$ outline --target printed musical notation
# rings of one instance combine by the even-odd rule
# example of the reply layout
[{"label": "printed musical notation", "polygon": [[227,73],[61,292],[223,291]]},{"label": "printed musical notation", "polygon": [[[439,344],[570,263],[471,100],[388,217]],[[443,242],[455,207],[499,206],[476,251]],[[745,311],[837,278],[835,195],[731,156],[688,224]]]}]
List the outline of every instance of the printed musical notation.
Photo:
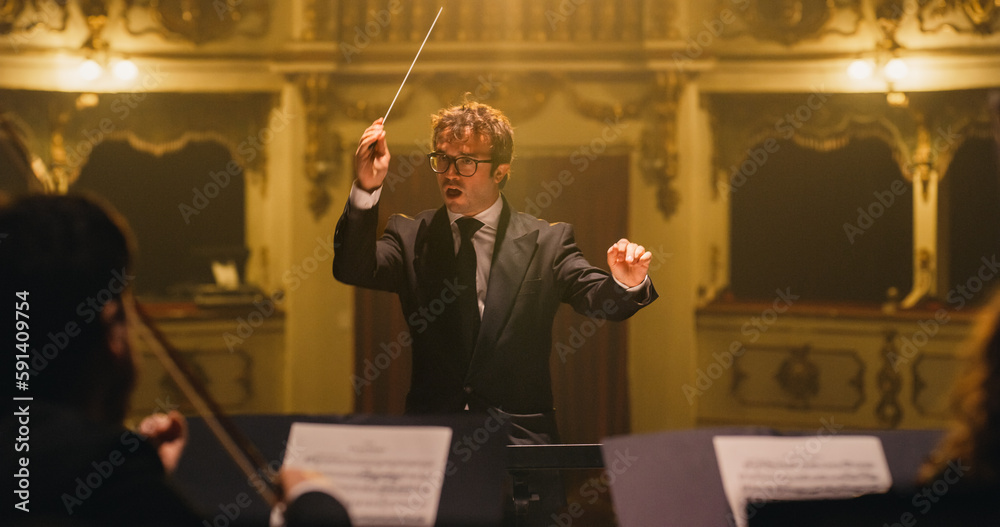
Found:
[{"label": "printed musical notation", "polygon": [[751,436],[716,436],[713,441],[724,490],[732,511],[736,527],[746,527],[755,505],[768,501],[848,498],[865,494],[887,492],[892,482],[880,439],[868,436],[813,436],[791,437]]}]

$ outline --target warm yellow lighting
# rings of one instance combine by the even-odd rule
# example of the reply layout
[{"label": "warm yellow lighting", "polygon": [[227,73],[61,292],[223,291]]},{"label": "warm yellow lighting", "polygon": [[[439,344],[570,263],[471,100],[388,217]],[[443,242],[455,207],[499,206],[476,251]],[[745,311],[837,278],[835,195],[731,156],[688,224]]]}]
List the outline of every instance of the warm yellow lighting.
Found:
[{"label": "warm yellow lighting", "polygon": [[84,81],[93,81],[102,75],[103,69],[100,64],[93,60],[89,59],[81,63],[78,68],[78,74]]},{"label": "warm yellow lighting", "polygon": [[887,103],[891,106],[895,107],[902,108],[908,107],[909,101],[908,97],[905,93],[901,92],[896,92],[895,91],[887,93],[886,97]]},{"label": "warm yellow lighting", "polygon": [[909,67],[904,60],[897,58],[889,60],[884,67],[884,73],[887,78],[892,81],[898,81],[906,78],[909,72]]},{"label": "warm yellow lighting", "polygon": [[124,59],[117,62],[113,67],[113,75],[118,79],[124,81],[129,81],[135,79],[139,72],[138,68],[132,60]]},{"label": "warm yellow lighting", "polygon": [[874,67],[873,62],[861,59],[859,59],[852,62],[849,66],[847,70],[849,77],[855,80],[865,80],[870,78],[874,71]]}]

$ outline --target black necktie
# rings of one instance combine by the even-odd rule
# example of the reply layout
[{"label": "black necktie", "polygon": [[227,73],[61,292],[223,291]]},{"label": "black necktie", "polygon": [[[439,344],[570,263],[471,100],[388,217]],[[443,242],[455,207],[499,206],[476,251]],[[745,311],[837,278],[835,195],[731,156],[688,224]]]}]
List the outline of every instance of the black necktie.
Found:
[{"label": "black necktie", "polygon": [[477,256],[472,240],[473,235],[483,226],[482,222],[473,218],[464,217],[455,220],[460,232],[461,243],[456,258],[457,284],[461,287],[458,302],[461,341],[463,357],[467,361],[471,359],[479,329],[481,319],[478,304],[478,298],[476,285],[477,265]]}]

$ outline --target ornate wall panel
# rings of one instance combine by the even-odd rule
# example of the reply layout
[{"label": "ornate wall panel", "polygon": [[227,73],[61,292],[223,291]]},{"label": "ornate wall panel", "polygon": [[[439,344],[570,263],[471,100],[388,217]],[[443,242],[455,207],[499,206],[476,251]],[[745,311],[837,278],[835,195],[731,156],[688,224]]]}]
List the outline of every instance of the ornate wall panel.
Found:
[{"label": "ornate wall panel", "polygon": [[715,152],[715,190],[725,187],[726,180],[746,158],[749,150],[769,138],[790,139],[802,146],[822,151],[840,148],[852,139],[875,137],[890,146],[902,173],[908,178],[925,177],[927,169],[933,169],[940,175],[945,174],[951,159],[964,140],[970,137],[987,137],[991,132],[987,109],[987,92],[979,90],[958,92],[913,93],[907,96],[908,104],[904,108],[888,104],[884,94],[840,94],[834,93],[750,95],[738,94],[717,94],[708,97],[708,106],[712,121]]},{"label": "ornate wall panel", "polygon": [[[865,18],[862,0],[720,0],[715,5],[724,29],[723,37],[730,38],[749,35],[760,41],[776,42],[788,46],[811,40],[818,40],[830,35],[856,35]],[[737,20],[727,22],[732,15]]]},{"label": "ornate wall panel", "polygon": [[167,38],[198,44],[226,39],[235,36],[259,38],[269,32],[272,6],[267,0],[211,0],[124,0],[125,6],[123,14],[127,31],[134,36],[154,34]]},{"label": "ornate wall panel", "polygon": [[935,33],[945,31],[954,31],[958,33],[974,33],[982,35],[993,35],[1000,31],[1000,5],[992,0],[918,0],[919,9],[918,14],[921,30],[927,32]]},{"label": "ornate wall panel", "polygon": [[276,133],[288,125],[291,116],[271,115],[270,109],[274,103],[274,96],[266,94],[194,95],[151,93],[96,94],[0,91],[0,105],[27,127],[24,132],[33,151],[45,163],[53,180],[47,183],[47,188],[65,190],[75,181],[94,147],[106,140],[125,140],[138,150],[158,155],[179,150],[192,141],[214,141],[223,144],[244,168],[251,168],[260,175],[266,153],[266,146]]},{"label": "ornate wall panel", "polygon": [[809,429],[825,417],[852,428],[916,428],[942,426],[946,421],[952,383],[964,363],[955,355],[969,326],[969,318],[952,313],[946,319],[935,319],[935,312],[913,312],[894,317],[869,312],[836,318],[808,316],[800,306],[791,306],[790,311],[768,318],[767,311],[707,309],[698,314],[699,349],[696,372],[691,383],[681,388],[691,404],[698,404],[701,424],[766,422],[776,426]]}]

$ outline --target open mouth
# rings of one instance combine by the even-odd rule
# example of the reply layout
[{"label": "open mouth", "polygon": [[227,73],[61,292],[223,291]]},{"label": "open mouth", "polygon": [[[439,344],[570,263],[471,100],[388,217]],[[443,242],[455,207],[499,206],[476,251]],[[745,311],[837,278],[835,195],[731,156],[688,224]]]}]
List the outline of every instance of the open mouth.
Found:
[{"label": "open mouth", "polygon": [[449,198],[456,198],[461,196],[462,192],[459,188],[450,187],[445,189],[445,195]]}]

